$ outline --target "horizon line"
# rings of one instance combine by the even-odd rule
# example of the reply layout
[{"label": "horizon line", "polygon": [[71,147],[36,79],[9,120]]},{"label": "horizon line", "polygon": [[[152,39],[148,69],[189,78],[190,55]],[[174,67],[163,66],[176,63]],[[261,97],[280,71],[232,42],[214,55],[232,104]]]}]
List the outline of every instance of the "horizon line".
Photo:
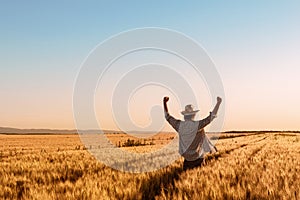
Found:
[{"label": "horizon line", "polygon": [[[48,128],[18,128],[14,127],[0,126],[0,129],[12,129],[22,131],[56,131],[54,132],[62,131],[66,131],[71,132],[73,131],[78,133],[78,131],[98,131],[100,130],[104,132],[120,132],[124,133],[128,132],[145,133],[152,133],[157,131],[133,131],[135,130],[127,131],[118,130],[108,129],[75,129],[77,128],[72,129],[68,129],[62,128],[64,129]],[[233,129],[231,130],[226,130],[219,132],[222,133],[232,133],[237,132],[241,133],[242,132],[246,133],[247,132],[295,132],[300,133],[300,130],[280,130],[268,129],[250,130],[245,130],[238,129],[240,130]],[[176,131],[161,131],[159,132],[163,132],[172,133]],[[209,132],[210,131],[206,131],[206,133],[214,133],[213,131]]]}]

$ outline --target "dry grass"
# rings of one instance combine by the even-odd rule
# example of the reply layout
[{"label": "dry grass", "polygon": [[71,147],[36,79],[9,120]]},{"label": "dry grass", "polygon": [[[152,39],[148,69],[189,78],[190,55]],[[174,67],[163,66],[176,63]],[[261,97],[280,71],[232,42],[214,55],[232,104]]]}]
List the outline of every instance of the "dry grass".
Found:
[{"label": "dry grass", "polygon": [[[265,134],[254,134],[250,136],[231,137],[224,137],[216,144],[219,150],[217,154],[207,156],[205,165],[199,168],[182,172],[182,158],[169,167],[150,173],[134,174],[117,171],[105,166],[93,158],[83,147],[77,135],[44,135],[40,136],[0,135],[0,199],[128,199],[300,199],[300,134],[279,134],[267,133]],[[167,136],[155,138],[156,145],[133,147],[127,148],[145,152],[144,148],[159,148],[163,144],[167,143]],[[118,138],[112,138],[112,141],[118,142]]]}]

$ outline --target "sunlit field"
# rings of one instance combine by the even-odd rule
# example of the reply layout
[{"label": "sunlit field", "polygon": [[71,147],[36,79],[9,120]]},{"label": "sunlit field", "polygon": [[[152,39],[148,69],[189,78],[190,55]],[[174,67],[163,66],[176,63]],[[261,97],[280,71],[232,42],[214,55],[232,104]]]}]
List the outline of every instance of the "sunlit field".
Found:
[{"label": "sunlit field", "polygon": [[[240,134],[222,135],[216,146],[220,152],[207,155],[205,164],[201,167],[186,171],[182,171],[183,159],[178,160],[168,167],[152,172],[137,174],[121,172],[110,168],[102,164],[89,154],[88,149],[81,142],[78,135],[0,135],[0,199],[130,199],[300,199],[300,134],[294,133],[264,133],[248,134]],[[121,134],[111,134],[107,136],[117,145],[126,150],[142,152],[152,151],[170,142],[175,134],[164,134],[148,140],[131,143],[127,143],[129,138]]]}]

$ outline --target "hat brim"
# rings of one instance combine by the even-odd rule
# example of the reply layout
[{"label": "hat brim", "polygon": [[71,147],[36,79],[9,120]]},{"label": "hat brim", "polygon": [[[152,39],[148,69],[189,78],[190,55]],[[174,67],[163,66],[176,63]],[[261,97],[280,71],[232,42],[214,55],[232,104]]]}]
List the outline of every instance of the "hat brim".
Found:
[{"label": "hat brim", "polygon": [[181,114],[184,115],[192,115],[196,114],[199,110],[195,110],[195,111],[188,112],[186,111],[182,111]]}]

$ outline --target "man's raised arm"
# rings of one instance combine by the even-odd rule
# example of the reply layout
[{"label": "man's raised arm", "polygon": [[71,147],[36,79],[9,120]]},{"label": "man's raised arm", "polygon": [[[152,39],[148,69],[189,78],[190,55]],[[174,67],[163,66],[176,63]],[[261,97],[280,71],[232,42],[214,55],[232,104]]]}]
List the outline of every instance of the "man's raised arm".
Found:
[{"label": "man's raised arm", "polygon": [[163,100],[164,111],[165,117],[169,124],[177,131],[179,130],[180,120],[175,119],[174,117],[170,115],[168,111],[167,102],[169,101],[169,97],[164,97]]},{"label": "man's raised arm", "polygon": [[217,97],[217,102],[212,112],[213,117],[215,117],[216,116],[220,105],[222,101],[223,100],[219,97]]},{"label": "man's raised arm", "polygon": [[164,109],[165,113],[169,113],[168,112],[167,102],[169,101],[169,97],[164,97],[163,102]]},{"label": "man's raised arm", "polygon": [[204,128],[206,126],[215,118],[216,118],[217,113],[220,105],[222,101],[223,100],[219,97],[217,97],[217,102],[212,112],[210,112],[210,115],[204,119],[202,120],[200,120],[198,130],[199,128],[199,130]]}]

